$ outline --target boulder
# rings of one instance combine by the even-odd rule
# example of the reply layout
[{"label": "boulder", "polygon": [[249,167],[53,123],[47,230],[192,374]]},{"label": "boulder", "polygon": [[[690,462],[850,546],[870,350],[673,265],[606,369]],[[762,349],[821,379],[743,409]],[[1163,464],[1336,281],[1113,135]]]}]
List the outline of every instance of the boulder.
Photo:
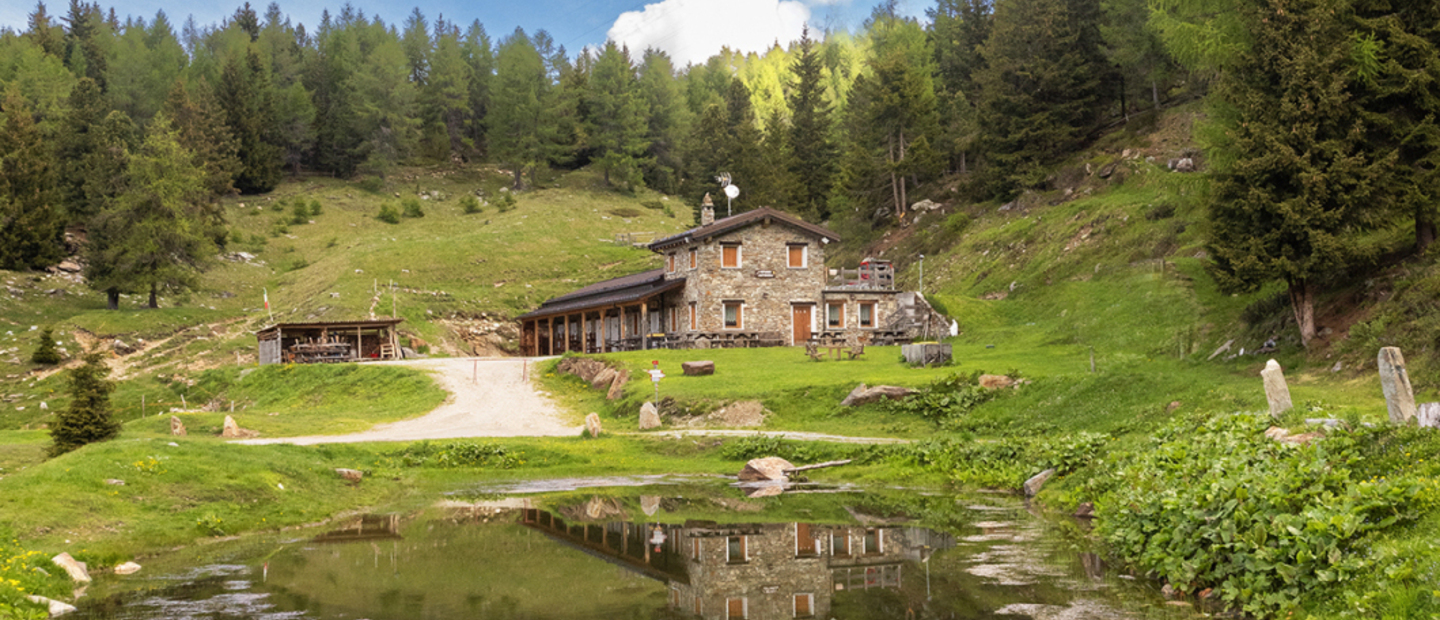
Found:
[{"label": "boulder", "polygon": [[915,212],[930,211],[940,209],[942,205],[931,200],[926,199],[913,204],[910,209]]},{"label": "boulder", "polygon": [[1416,416],[1416,406],[1413,392],[1402,352],[1398,347],[1384,347],[1379,352],[1377,362],[1383,391],[1391,423],[1407,423]]},{"label": "boulder", "polygon": [[187,430],[184,424],[178,417],[172,416],[170,423],[170,431],[172,436],[187,436]]},{"label": "boulder", "polygon": [[682,363],[683,374],[687,376],[701,376],[714,374],[714,361],[692,361]]},{"label": "boulder", "polygon": [[334,472],[347,481],[354,483],[358,483],[362,480],[364,475],[362,471],[346,468],[336,468]]},{"label": "boulder", "polygon": [[1187,173],[1196,171],[1196,166],[1192,158],[1186,157],[1182,157],[1175,163],[1174,170],[1177,172]]},{"label": "boulder", "polygon": [[601,421],[597,413],[593,412],[586,416],[585,421],[585,428],[591,437],[599,437],[602,431]]},{"label": "boulder", "polygon": [[1050,468],[1039,473],[1024,482],[1023,487],[1026,497],[1035,497],[1046,482],[1056,474],[1055,468]]},{"label": "boulder", "polygon": [[133,574],[141,570],[142,566],[132,561],[128,561],[115,567],[114,572],[120,575],[126,575]]},{"label": "boulder", "polygon": [[1419,405],[1416,418],[1419,426],[1429,428],[1440,428],[1440,403],[1434,402]]},{"label": "boulder", "polygon": [[76,561],[68,552],[63,552],[52,558],[52,562],[66,571],[73,581],[87,583],[91,581],[85,563]]},{"label": "boulder", "polygon": [[627,370],[619,370],[616,374],[607,393],[607,400],[618,400],[623,394],[623,386],[628,382],[629,374]]},{"label": "boulder", "polygon": [[122,356],[134,353],[137,350],[132,346],[119,339],[115,339],[112,344],[112,350],[118,355]]},{"label": "boulder", "polygon": [[613,369],[606,367],[593,376],[590,382],[593,388],[600,389],[611,384],[614,380],[617,373]]},{"label": "boulder", "polygon": [[224,419],[221,438],[251,438],[259,435],[258,431],[249,430],[240,428],[232,416],[227,415]]},{"label": "boulder", "polygon": [[72,259],[66,259],[57,264],[57,269],[69,273],[77,273],[83,270],[81,265]]},{"label": "boulder", "polygon": [[647,430],[661,426],[661,421],[656,406],[650,402],[646,402],[640,407],[639,418],[639,430]]},{"label": "boulder", "polygon": [[915,393],[912,389],[896,386],[877,386],[867,388],[863,383],[854,390],[841,402],[841,406],[855,406],[873,403],[884,399],[893,400],[898,400]]},{"label": "boulder", "polygon": [[558,370],[578,377],[587,382],[594,381],[600,372],[608,368],[603,362],[592,358],[582,357],[569,357],[563,359],[558,366]]},{"label": "boulder", "polygon": [[120,479],[106,479],[104,482],[109,485],[116,486],[125,486],[125,481]]},{"label": "boulder", "polygon": [[774,480],[784,481],[788,478],[784,471],[796,467],[785,459],[773,456],[754,459],[750,460],[738,475],[738,480],[742,482],[748,482]]},{"label": "boulder", "polygon": [[640,503],[642,511],[648,516],[654,516],[659,509],[661,498],[658,496],[640,496]]},{"label": "boulder", "polygon": [[978,384],[982,387],[989,389],[994,389],[1010,387],[1015,385],[1015,380],[1007,376],[1003,375],[982,374],[978,379]]},{"label": "boulder", "polygon": [[50,617],[60,616],[68,613],[76,611],[76,607],[63,602],[36,595],[26,595],[27,600],[46,606]]},{"label": "boulder", "polygon": [[1293,407],[1288,387],[1281,368],[1277,361],[1269,359],[1261,373],[1264,388],[1271,415],[1276,417]]}]

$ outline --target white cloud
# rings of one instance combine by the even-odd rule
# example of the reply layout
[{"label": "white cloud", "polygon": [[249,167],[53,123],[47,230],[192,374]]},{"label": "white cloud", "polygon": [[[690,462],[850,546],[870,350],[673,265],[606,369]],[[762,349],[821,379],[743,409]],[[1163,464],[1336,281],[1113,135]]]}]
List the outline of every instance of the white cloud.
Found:
[{"label": "white cloud", "polygon": [[636,58],[644,49],[652,47],[667,52],[678,67],[693,63],[699,64],[725,46],[740,52],[762,52],[778,41],[783,45],[800,37],[802,27],[811,15],[810,9],[802,2],[790,0],[663,0],[657,3],[646,5],[643,10],[621,13],[607,34],[608,39],[627,46]]}]

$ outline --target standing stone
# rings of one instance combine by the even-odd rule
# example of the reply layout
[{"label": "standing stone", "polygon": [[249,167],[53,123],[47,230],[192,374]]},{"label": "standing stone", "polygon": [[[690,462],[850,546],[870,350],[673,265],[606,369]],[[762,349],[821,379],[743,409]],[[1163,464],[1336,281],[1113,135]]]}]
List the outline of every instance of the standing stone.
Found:
[{"label": "standing stone", "polygon": [[1418,406],[1416,419],[1420,427],[1431,428],[1440,428],[1440,402],[1423,403]]},{"label": "standing stone", "polygon": [[592,387],[598,389],[607,386],[612,383],[616,375],[615,371],[607,367],[595,374],[591,382]]},{"label": "standing stone", "polygon": [[1416,416],[1416,406],[1412,389],[1401,350],[1397,347],[1383,347],[1378,354],[1378,365],[1383,391],[1389,414],[1389,418],[1392,423],[1407,423]]},{"label": "standing stone", "polygon": [[620,370],[615,375],[607,394],[607,400],[616,400],[623,396],[623,387],[628,382],[629,374],[628,370]]},{"label": "standing stone", "polygon": [[639,420],[639,430],[647,430],[661,426],[661,421],[656,406],[650,402],[646,402],[640,407]]},{"label": "standing stone", "polygon": [[1270,414],[1276,418],[1293,407],[1289,390],[1281,366],[1273,359],[1269,359],[1261,373]]},{"label": "standing stone", "polygon": [[585,427],[591,437],[599,437],[602,431],[601,421],[598,413],[592,412],[585,417]]},{"label": "standing stone", "polygon": [[184,424],[178,417],[172,416],[170,423],[170,431],[173,436],[187,436],[187,430]]}]

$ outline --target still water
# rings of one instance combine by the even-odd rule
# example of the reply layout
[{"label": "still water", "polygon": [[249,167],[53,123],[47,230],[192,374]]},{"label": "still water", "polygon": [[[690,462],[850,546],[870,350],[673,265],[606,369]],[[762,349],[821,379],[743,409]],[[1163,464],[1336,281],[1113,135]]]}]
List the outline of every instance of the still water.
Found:
[{"label": "still water", "polygon": [[890,490],[800,489],[769,497],[748,497],[740,489],[691,481],[647,486],[613,486],[553,485],[467,490],[420,509],[357,517],[311,532],[293,532],[195,548],[151,560],[140,574],[98,582],[80,601],[79,618],[213,619],[682,618],[769,620],[796,618],[1028,618],[1102,619],[1138,617],[1137,610],[1158,605],[1153,586],[1110,573],[1096,555],[1084,552],[1076,534],[1086,524],[1036,515],[1012,497],[932,495]]}]

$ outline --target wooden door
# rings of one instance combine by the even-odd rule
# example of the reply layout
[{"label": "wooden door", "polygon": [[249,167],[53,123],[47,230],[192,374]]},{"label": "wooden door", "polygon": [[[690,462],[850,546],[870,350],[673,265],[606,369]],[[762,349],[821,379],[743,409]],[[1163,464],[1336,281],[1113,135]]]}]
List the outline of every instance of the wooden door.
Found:
[{"label": "wooden door", "polygon": [[792,306],[793,345],[798,345],[810,339],[811,337],[811,310],[812,306],[796,304]]}]

